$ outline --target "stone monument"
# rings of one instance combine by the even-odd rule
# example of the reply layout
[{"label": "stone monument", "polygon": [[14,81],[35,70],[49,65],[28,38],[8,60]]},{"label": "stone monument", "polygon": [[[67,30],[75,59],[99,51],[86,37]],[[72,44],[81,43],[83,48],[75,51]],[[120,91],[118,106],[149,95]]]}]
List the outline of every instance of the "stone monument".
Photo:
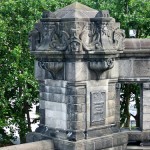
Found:
[{"label": "stone monument", "polygon": [[40,125],[34,133],[28,134],[27,141],[36,141],[46,139],[52,139],[56,150],[119,150],[125,150],[128,138],[126,133],[121,133],[119,129],[120,112],[119,87],[118,81],[119,73],[119,65],[118,60],[119,54],[123,52],[124,46],[124,31],[120,29],[120,24],[114,21],[116,20],[110,16],[108,11],[98,11],[76,2],[66,7],[53,12],[47,11],[43,13],[42,19],[36,24],[34,29],[29,35],[31,54],[34,55],[36,59],[35,64],[35,75],[40,84]]}]

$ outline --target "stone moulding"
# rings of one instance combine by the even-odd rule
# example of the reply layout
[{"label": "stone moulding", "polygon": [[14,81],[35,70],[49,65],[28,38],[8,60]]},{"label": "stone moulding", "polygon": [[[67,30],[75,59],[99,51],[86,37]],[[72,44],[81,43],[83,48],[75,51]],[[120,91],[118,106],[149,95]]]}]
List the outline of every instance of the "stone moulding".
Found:
[{"label": "stone moulding", "polygon": [[39,61],[38,65],[40,65],[38,66],[46,70],[51,73],[52,79],[56,79],[57,73],[63,69],[64,65],[64,63],[62,62],[47,62]]},{"label": "stone moulding", "polygon": [[109,58],[107,59],[102,59],[101,61],[97,61],[89,62],[89,69],[93,71],[94,71],[97,77],[97,80],[100,74],[101,73],[112,68],[113,68],[114,64],[114,59],[113,58]]},{"label": "stone moulding", "polygon": [[123,47],[124,34],[123,30],[119,29],[119,26],[113,27],[115,23],[117,26],[117,23],[113,22],[102,22],[102,24],[100,20],[98,21],[94,21],[90,22],[80,21],[59,22],[40,22],[36,24],[35,28],[30,34],[29,40],[31,44],[30,45],[30,49],[33,51],[47,50],[56,51],[78,51],[76,52],[83,51],[95,51],[116,50],[123,50],[124,46]]}]

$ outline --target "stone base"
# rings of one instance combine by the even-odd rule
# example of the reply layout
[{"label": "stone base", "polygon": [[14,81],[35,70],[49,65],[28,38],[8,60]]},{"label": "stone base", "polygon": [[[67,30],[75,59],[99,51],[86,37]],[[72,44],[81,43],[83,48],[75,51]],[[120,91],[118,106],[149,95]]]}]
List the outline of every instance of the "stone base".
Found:
[{"label": "stone base", "polygon": [[137,130],[124,131],[126,130],[122,131],[122,133],[127,133],[128,135],[128,141],[131,142],[146,143],[150,141],[150,130],[143,131]]},{"label": "stone base", "polygon": [[128,142],[128,135],[125,133],[115,133],[110,135],[98,137],[96,138],[86,139],[80,140],[75,142],[61,139],[55,138],[51,138],[47,136],[40,133],[32,132],[34,133],[29,133],[27,136],[27,142],[33,142],[47,139],[51,139],[54,143],[55,150],[126,150],[126,146]]}]

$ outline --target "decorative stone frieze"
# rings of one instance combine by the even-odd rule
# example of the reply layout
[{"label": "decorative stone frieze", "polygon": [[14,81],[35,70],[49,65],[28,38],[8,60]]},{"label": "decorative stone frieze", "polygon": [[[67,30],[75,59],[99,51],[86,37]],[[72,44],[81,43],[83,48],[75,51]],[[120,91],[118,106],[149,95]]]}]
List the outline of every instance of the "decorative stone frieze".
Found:
[{"label": "decorative stone frieze", "polygon": [[[98,11],[91,9],[88,8],[84,9],[86,10],[78,8],[79,4],[75,5],[77,6],[72,5],[67,9],[65,8],[57,11],[53,13],[48,11],[43,13],[42,19],[36,24],[34,30],[31,32],[30,37],[30,49],[33,51],[66,51],[70,52],[95,51],[120,50],[123,50],[124,46],[123,45],[123,41],[125,37],[124,31],[120,29],[120,24],[115,22],[115,19],[109,16],[109,12],[107,11]],[[94,13],[94,15],[91,14]]]}]

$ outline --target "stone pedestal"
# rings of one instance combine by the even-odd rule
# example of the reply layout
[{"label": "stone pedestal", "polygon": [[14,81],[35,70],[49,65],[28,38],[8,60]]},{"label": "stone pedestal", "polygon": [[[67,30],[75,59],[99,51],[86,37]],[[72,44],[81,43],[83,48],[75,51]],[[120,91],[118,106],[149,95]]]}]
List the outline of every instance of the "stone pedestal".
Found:
[{"label": "stone pedestal", "polygon": [[31,52],[36,58],[35,67],[36,77],[40,84],[40,126],[36,129],[35,133],[31,133],[27,135],[27,142],[35,141],[49,138],[53,139],[56,149],[61,150],[99,150],[103,149],[116,150],[116,149],[121,150],[126,149],[127,139],[127,133],[119,133],[119,113],[118,88],[118,62],[117,60],[118,54],[122,52],[123,48],[124,32],[119,27],[119,23],[116,23],[114,18],[110,17],[108,11],[98,11],[78,3],[74,3],[53,13],[51,12],[44,12],[42,18],[30,35],[30,42]]}]

